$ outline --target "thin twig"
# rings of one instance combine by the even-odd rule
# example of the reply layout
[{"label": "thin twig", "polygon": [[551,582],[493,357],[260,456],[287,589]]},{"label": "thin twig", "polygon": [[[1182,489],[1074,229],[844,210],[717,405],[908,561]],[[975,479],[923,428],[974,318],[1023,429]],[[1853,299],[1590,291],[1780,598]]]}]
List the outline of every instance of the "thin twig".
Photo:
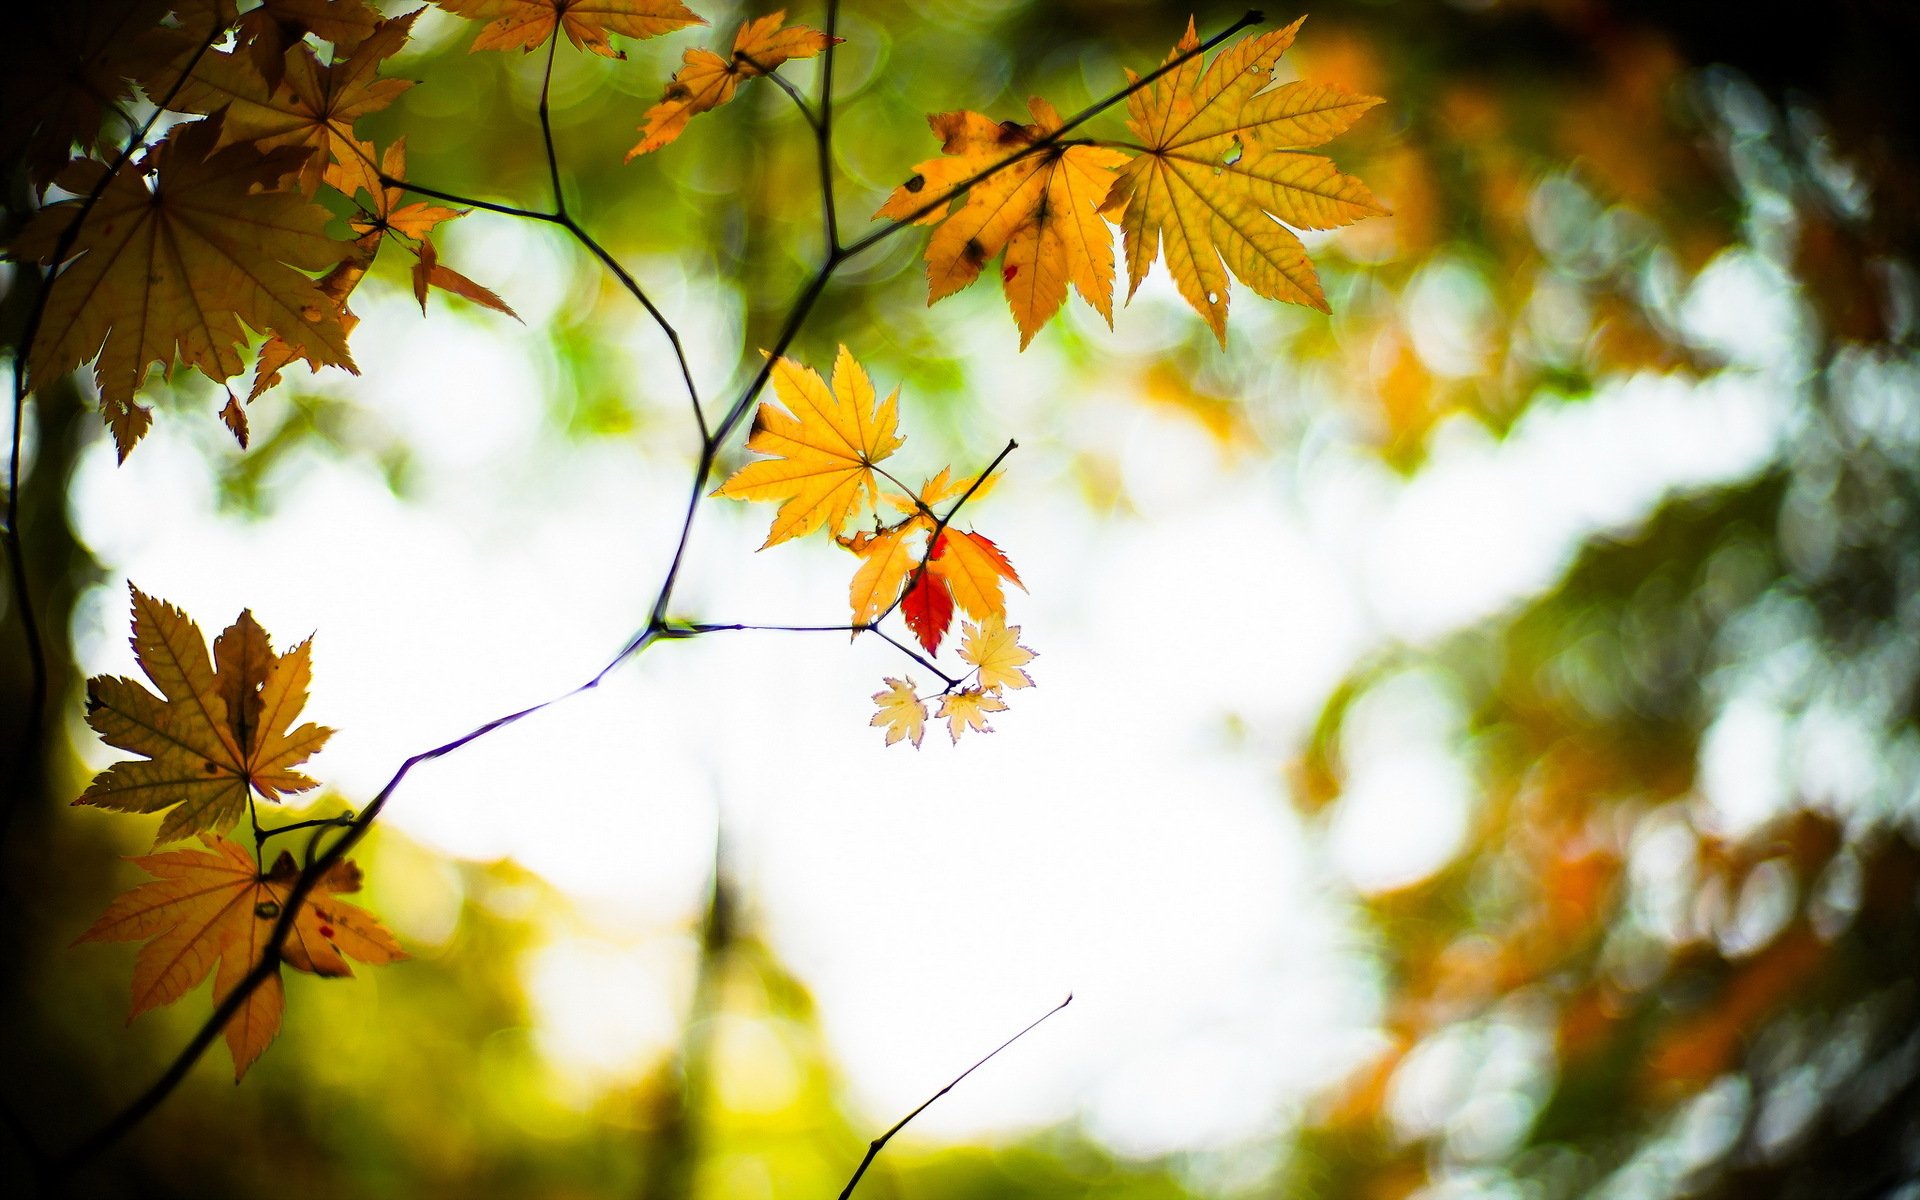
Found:
[{"label": "thin twig", "polygon": [[559,36],[549,37],[547,55],[537,109],[539,123],[545,149],[556,215],[564,219],[568,215],[550,119],[550,91]]},{"label": "thin twig", "polygon": [[758,69],[762,78],[766,78],[777,86],[792,100],[806,124],[812,129],[819,129],[819,121],[812,108],[794,85],[779,74],[777,68],[770,68],[746,52],[735,50],[735,57]]},{"label": "thin twig", "polygon": [[822,196],[825,253],[830,262],[841,250],[837,221],[834,179],[832,133],[834,69],[836,54],[839,0],[827,0],[824,33],[827,43],[822,55],[819,109],[821,118],[816,127],[816,144],[817,166]]},{"label": "thin twig", "polygon": [[848,1200],[869,1167],[888,1142],[920,1114],[950,1091],[971,1074],[1049,1018],[1069,1005],[1073,998],[1071,992],[1064,1000],[1008,1039],[964,1071],[909,1113],[884,1133],[870,1143],[866,1153],[839,1196],[839,1200]]}]

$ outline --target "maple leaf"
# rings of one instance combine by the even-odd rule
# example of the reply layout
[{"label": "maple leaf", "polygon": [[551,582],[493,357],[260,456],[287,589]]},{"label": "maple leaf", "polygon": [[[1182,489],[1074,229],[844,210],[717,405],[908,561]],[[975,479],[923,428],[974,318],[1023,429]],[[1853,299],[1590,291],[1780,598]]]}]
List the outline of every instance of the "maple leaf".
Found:
[{"label": "maple leaf", "polygon": [[700,48],[685,50],[682,65],[666,86],[662,99],[646,112],[641,141],[627,153],[626,160],[660,149],[678,138],[692,117],[730,102],[742,81],[770,73],[790,59],[813,57],[841,39],[830,39],[823,33],[805,26],[782,27],[785,11],[781,11],[744,23],[738,31],[730,59]]},{"label": "maple leaf", "polygon": [[970,499],[980,499],[989,493],[1002,477],[999,471],[983,478],[973,477],[952,478],[950,468],[944,467],[936,475],[924,483],[916,498],[893,493],[884,493],[881,498],[904,514],[921,514],[930,529],[934,519],[932,510],[941,503],[971,493]]},{"label": "maple leaf", "polygon": [[983,535],[946,529],[936,539],[928,556],[928,568],[946,585],[959,609],[977,620],[1004,613],[1002,578],[1025,590],[1010,562],[994,543]]},{"label": "maple leaf", "polygon": [[429,287],[437,288],[459,296],[519,320],[517,313],[494,292],[439,263],[436,251],[431,241],[422,236],[417,263],[413,270],[413,290],[424,316],[426,312]]},{"label": "maple leaf", "polygon": [[1021,626],[1005,626],[1003,617],[994,615],[981,620],[977,626],[970,623],[963,626],[962,645],[958,653],[961,659],[977,668],[979,685],[985,691],[1014,690],[1032,686],[1033,682],[1023,666],[1036,657],[1035,653],[1017,643]]},{"label": "maple leaf", "polygon": [[211,662],[199,627],[179,609],[130,587],[133,613],[133,648],[144,673],[160,691],[158,697],[133,678],[98,676],[88,680],[87,722],[110,744],[146,757],[118,762],[99,774],[75,803],[141,814],[171,809],[158,830],[156,845],[204,830],[224,830],[240,819],[254,794],[269,801],[314,787],[314,781],[292,769],[322,747],[332,730],[310,723],[291,728],[305,702],[311,674],[309,641],[276,656],[265,632],[246,610],[215,640]]},{"label": "maple leaf", "polygon": [[[335,365],[354,370],[337,310],[305,272],[328,271],[351,252],[324,232],[330,215],[299,195],[271,190],[299,162],[300,150],[260,152],[245,144],[218,149],[219,118],[179,125],[145,157],[144,170],[124,168],[109,180],[70,250],[70,257],[51,284],[40,333],[27,359],[30,376],[42,382],[94,357],[102,408],[123,460],[151,423],[150,411],[132,402],[150,364],[184,361],[220,383],[243,370],[244,325],[281,339],[311,366]],[[77,198],[43,208],[9,249],[9,256],[47,263],[83,204]],[[108,168],[92,160],[78,160],[62,173],[59,185],[80,197],[90,193]]]},{"label": "maple leaf", "polygon": [[860,556],[862,561],[850,584],[851,623],[856,627],[873,625],[891,608],[920,562],[909,540],[917,529],[910,522],[872,533],[861,532],[842,540],[842,545]]},{"label": "maple leaf", "polygon": [[261,6],[241,16],[236,26],[236,43],[245,46],[257,69],[270,86],[278,86],[285,74],[285,54],[309,33],[333,44],[337,52],[350,53],[377,30],[381,21],[380,14],[359,0],[263,0]]},{"label": "maple leaf", "polygon": [[[1121,169],[1106,200],[1105,211],[1120,214],[1132,295],[1162,249],[1182,296],[1205,318],[1224,347],[1229,295],[1227,270],[1262,296],[1328,311],[1316,274],[1299,239],[1282,221],[1305,230],[1337,227],[1386,212],[1359,179],[1339,173],[1325,157],[1298,152],[1330,141],[1380,100],[1300,81],[1269,89],[1274,63],[1291,44],[1303,18],[1280,30],[1244,39],[1218,52],[1204,71],[1197,56],[1129,97],[1129,127],[1144,144],[1143,153]],[[1192,20],[1168,62],[1200,45]]]},{"label": "maple leaf", "polygon": [[406,178],[406,138],[396,140],[381,157],[378,174],[369,171],[363,166],[373,160],[372,147],[363,143],[357,145],[351,157],[329,169],[327,181],[350,198],[363,189],[372,201],[372,207],[350,218],[351,227],[360,234],[391,231],[413,241],[421,241],[441,223],[463,217],[468,210],[450,208],[426,202],[402,203],[407,193],[403,186],[389,186],[381,182],[380,175],[397,180]]},{"label": "maple leaf", "polygon": [[[156,878],[121,894],[76,942],[145,940],[134,961],[130,1019],[177,1000],[214,970],[213,1002],[217,1007],[264,957],[267,944],[300,874],[290,854],[282,853],[271,870],[261,874],[249,852],[231,840],[201,835],[206,848],[174,850],[131,860]],[[375,966],[408,957],[393,937],[369,912],[336,897],[359,890],[362,876],[353,862],[340,862],[320,877],[305,899],[281,948],[281,961],[294,968],[327,977],[352,975],[347,956]],[[278,1033],[283,1005],[283,987],[277,970],[257,986],[223,1029],[238,1080]]]},{"label": "maple leaf", "polygon": [[573,46],[608,57],[625,58],[625,53],[611,47],[610,33],[642,40],[685,27],[707,23],[676,0],[435,0],[441,8],[467,19],[490,22],[479,31],[470,50],[533,50],[551,38],[557,28],[563,30]]},{"label": "maple leaf", "polygon": [[[418,11],[381,23],[345,57],[324,66],[311,48],[297,41],[285,56],[281,79],[269,79],[249,53],[204,53],[174,99],[175,110],[198,113],[225,112],[220,145],[249,140],[262,150],[291,146],[303,148],[309,156],[300,167],[300,190],[313,195],[332,163],[364,164],[352,127],[361,116],[385,108],[414,82],[378,75],[379,64],[405,46]],[[182,54],[199,53],[197,40],[183,49]],[[352,185],[341,189],[352,196]]]},{"label": "maple leaf", "polygon": [[[1130,161],[1126,153],[1100,146],[1054,144],[1032,153],[969,187],[965,203],[954,212],[942,207],[920,218],[921,223],[942,222],[925,249],[930,305],[975,281],[988,261],[1005,251],[1001,285],[1021,331],[1021,349],[1064,302],[1069,284],[1111,324],[1113,257],[1110,235],[1099,210],[1114,181],[1113,169]],[[980,114],[966,111],[934,114],[928,120],[947,157],[917,164],[914,176],[894,191],[875,217],[903,220],[934,199],[948,199],[965,180],[1056,133],[1064,123],[1051,104],[1035,96],[1027,102],[1035,123],[995,122]]]},{"label": "maple leaf", "polygon": [[887,677],[882,681],[887,685],[886,690],[873,694],[872,698],[878,706],[878,711],[870,720],[870,726],[884,726],[887,730],[885,744],[889,746],[904,739],[909,741],[917,749],[920,745],[928,712],[926,705],[917,697],[912,680]]},{"label": "maple leaf", "polygon": [[[147,74],[167,57],[168,46],[149,36],[170,7],[168,0],[95,0],[91,3],[31,4],[10,6],[6,38],[0,41],[0,162],[26,164],[30,178],[39,185],[51,180],[68,161],[75,143],[90,153],[103,145],[102,122],[109,110],[132,96],[131,79]],[[196,36],[203,36],[210,26],[201,22],[190,27]]]},{"label": "maple leaf", "polygon": [[956,745],[963,731],[970,728],[983,733],[993,732],[986,720],[987,713],[1006,711],[1007,706],[996,692],[973,687],[943,696],[936,717],[947,720],[951,739]]},{"label": "maple leaf", "polygon": [[868,375],[842,344],[836,360],[831,391],[815,371],[785,357],[776,360],[771,374],[776,396],[785,409],[768,401],[760,404],[746,448],[773,457],[744,465],[711,494],[736,499],[782,501],[763,549],[824,526],[837,537],[862,502],[872,503],[877,491],[875,464],[891,455],[905,440],[896,434],[898,389],[878,404]]},{"label": "maple leaf", "polygon": [[954,601],[948,586],[939,575],[930,570],[921,570],[913,579],[900,605],[903,616],[909,628],[929,654],[937,653],[938,647],[952,620]]}]

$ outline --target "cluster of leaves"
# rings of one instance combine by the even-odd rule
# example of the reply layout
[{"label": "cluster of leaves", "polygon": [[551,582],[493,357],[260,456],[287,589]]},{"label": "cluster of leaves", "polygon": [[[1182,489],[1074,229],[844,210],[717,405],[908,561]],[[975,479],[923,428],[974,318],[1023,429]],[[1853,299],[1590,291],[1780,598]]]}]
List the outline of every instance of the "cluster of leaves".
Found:
[{"label": "cluster of leaves", "polygon": [[[396,243],[414,256],[414,288],[424,310],[428,288],[439,288],[512,315],[500,297],[440,263],[430,236],[436,225],[464,214],[448,207],[402,203],[403,141],[381,151],[354,135],[357,119],[386,107],[413,83],[381,75],[380,66],[406,44],[418,12],[385,20],[359,0],[317,5],[271,0],[240,18],[227,3],[121,5],[127,26],[147,28],[101,60],[100,75],[67,80],[66,89],[98,89],[115,107],[131,99],[135,82],[164,109],[201,118],[180,122],[130,161],[109,163],[95,156],[97,133],[78,138],[56,106],[22,113],[20,131],[35,184],[57,187],[71,198],[46,205],[7,250],[9,257],[57,268],[26,368],[36,385],[92,360],[102,411],[123,459],[151,426],[151,412],[135,400],[151,366],[191,365],[221,385],[247,369],[248,329],[267,337],[254,361],[249,403],[280,381],[282,369],[296,361],[356,371],[346,340],[356,321],[346,302],[384,244]],[[324,188],[359,209],[346,239],[330,234],[331,213],[316,200]],[[249,438],[245,409],[229,388],[221,416],[243,447]],[[64,20],[79,27],[98,14],[94,6],[76,5]],[[63,151],[76,140],[89,153],[67,162]],[[308,37],[331,46],[324,61]],[[231,49],[213,47],[231,29]]]},{"label": "cluster of leaves", "polygon": [[[145,757],[116,762],[100,773],[76,804],[134,813],[167,812],[156,835],[156,845],[198,835],[207,848],[166,852],[134,860],[157,878],[120,896],[80,940],[147,940],[134,964],[132,1016],[174,1001],[201,981],[218,961],[212,1000],[218,1006],[263,960],[301,871],[284,851],[269,870],[242,845],[219,835],[246,815],[252,820],[256,847],[263,852],[269,835],[259,824],[255,803],[311,790],[316,782],[293,770],[324,745],[332,730],[310,723],[293,726],[306,700],[311,673],[309,641],[278,655],[250,611],[244,611],[213,642],[211,659],[199,628],[182,610],[131,588],[134,654],[158,696],[136,679],[101,675],[88,680],[87,720],[107,743]],[[360,888],[360,872],[351,862],[339,862],[320,876],[297,908],[271,974],[249,993],[223,1029],[238,1079],[278,1033],[282,1004],[277,962],[325,977],[352,974],[342,954],[376,965],[406,957],[395,940],[368,913],[333,897]]]},{"label": "cluster of leaves", "polygon": [[[989,733],[985,714],[1006,710],[1000,693],[1032,684],[1022,666],[1035,655],[1017,644],[1019,626],[1006,627],[1004,581],[1023,587],[1009,559],[985,535],[950,527],[960,506],[992,486],[993,473],[957,480],[945,466],[913,495],[880,465],[906,441],[897,431],[898,390],[880,400],[866,371],[842,345],[835,362],[831,387],[813,370],[784,356],[774,362],[771,376],[777,400],[760,405],[746,448],[769,457],[744,465],[713,493],[735,499],[781,502],[762,549],[821,530],[861,560],[849,588],[852,632],[873,629],[896,608],[925,652],[935,655],[958,610],[966,615],[959,654],[973,669],[971,687],[949,678],[938,709],[956,743],[966,727]],[[917,749],[929,711],[910,680],[887,677],[873,724],[886,726],[889,745],[906,737]],[[846,531],[861,509],[876,509],[883,502],[899,516],[889,524],[875,512],[873,530]],[[884,492],[882,478],[902,491]],[[944,515],[934,507],[952,501]]]},{"label": "cluster of leaves", "polygon": [[[1044,98],[1028,101],[1033,123],[998,122],[975,112],[936,113],[928,119],[945,155],[919,164],[876,215],[939,224],[925,251],[930,304],[971,284],[994,257],[1002,257],[1002,285],[1025,344],[1064,303],[1069,284],[1110,323],[1114,264],[1105,218],[1121,224],[1131,298],[1162,251],[1181,294],[1225,344],[1230,273],[1262,296],[1327,311],[1325,296],[1301,240],[1286,227],[1325,230],[1386,213],[1361,180],[1341,173],[1324,157],[1300,152],[1331,141],[1380,100],[1297,80],[1273,87],[1275,66],[1302,23],[1235,43],[1202,68],[1193,22],[1166,61],[1186,60],[1129,98],[1129,128],[1140,144],[1101,144],[1063,140],[1068,125]],[[983,173],[1011,156],[1014,165],[985,177]]]}]

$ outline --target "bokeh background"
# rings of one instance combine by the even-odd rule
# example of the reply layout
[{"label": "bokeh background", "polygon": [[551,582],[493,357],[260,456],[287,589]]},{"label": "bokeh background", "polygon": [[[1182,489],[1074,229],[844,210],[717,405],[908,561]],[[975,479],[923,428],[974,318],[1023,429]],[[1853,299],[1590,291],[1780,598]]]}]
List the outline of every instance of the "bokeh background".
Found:
[{"label": "bokeh background", "polygon": [[[819,1197],[837,1194],[871,1138],[1069,991],[1075,1002],[929,1110],[879,1158],[860,1195],[909,1197],[1914,1196],[1920,1171],[1920,524],[1915,9],[1890,0],[1777,10],[1611,0],[1320,4],[1282,72],[1388,98],[1329,150],[1395,213],[1310,242],[1334,310],[1330,318],[1238,292],[1225,352],[1158,274],[1108,328],[1077,301],[1022,354],[1001,297],[985,284],[928,310],[913,236],[858,261],[831,287],[793,351],[819,365],[844,341],[902,401],[906,470],[976,469],[1016,437],[1004,483],[967,513],[1022,571],[1009,615],[1042,657],[990,737],[883,749],[867,696],[909,663],[877,639],[738,632],[656,647],[600,688],[415,773],[362,849],[366,898],[415,956],[347,982],[292,978],[283,1035],[237,1090],[219,1048],[145,1125],[70,1181],[78,1195]],[[156,428],[122,467],[76,384],[47,390],[30,413],[26,532],[57,662],[58,741],[15,806],[0,884],[0,1085],[14,1130],[0,1156],[7,1194],[31,1184],[25,1145],[66,1146],[149,1082],[206,1014],[205,992],[125,1025],[128,947],[68,944],[137,873],[145,828],[66,805],[110,754],[80,720],[84,675],[128,672],[126,580],[184,606],[212,630],[246,606],[284,643],[315,634],[314,717],[334,726],[314,814],[363,805],[404,757],[585,680],[634,633],[669,554],[696,441],[665,341],[628,296],[557,230],[476,212],[445,230],[443,259],[506,297],[526,323],[448,301],[423,320],[397,271],[357,293],[359,379],[303,374],[253,407],[254,448],[234,448],[195,377],[155,381]],[[786,98],[758,84],[657,156],[620,161],[683,47],[719,42],[745,12],[704,3],[714,28],[628,46],[624,63],[563,52],[554,127],[576,212],[674,317],[706,395],[739,388],[818,254],[812,146]],[[1160,61],[1188,12],[1156,0],[845,3],[836,137],[843,227],[853,230],[934,146],[923,114],[961,107],[1013,118],[1035,92],[1070,112]],[[362,130],[407,130],[414,179],[512,204],[548,201],[535,109],[542,57],[467,53],[470,25],[432,10],[391,72],[425,81]],[[714,500],[701,512],[677,615],[766,624],[844,620],[847,558],[821,542],[757,553],[766,510]],[[0,741],[14,754],[27,691],[16,612],[5,612]],[[16,338],[26,295],[11,272],[0,308]],[[1202,37],[1241,10],[1200,6]],[[30,203],[9,162],[9,222]]]}]

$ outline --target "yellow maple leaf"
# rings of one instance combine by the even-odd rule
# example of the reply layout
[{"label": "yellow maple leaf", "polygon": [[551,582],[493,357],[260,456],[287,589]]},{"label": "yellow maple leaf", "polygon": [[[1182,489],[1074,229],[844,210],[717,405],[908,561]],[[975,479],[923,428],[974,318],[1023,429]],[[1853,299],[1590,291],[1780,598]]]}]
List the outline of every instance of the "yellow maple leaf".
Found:
[{"label": "yellow maple leaf", "polygon": [[986,720],[986,713],[1006,711],[1007,706],[996,692],[972,687],[943,696],[936,717],[947,720],[951,739],[956,744],[963,732],[970,728],[983,733],[993,732]]},{"label": "yellow maple leaf", "polygon": [[441,8],[471,20],[488,22],[479,32],[470,50],[533,50],[552,37],[556,29],[562,30],[574,46],[607,57],[624,58],[626,54],[611,47],[610,33],[639,39],[650,38],[692,25],[707,23],[676,0],[435,0]]},{"label": "yellow maple leaf", "polygon": [[815,371],[785,357],[776,359],[771,377],[779,404],[761,403],[746,448],[771,458],[746,464],[726,480],[713,494],[741,500],[782,501],[762,549],[825,526],[836,537],[863,502],[871,504],[877,492],[875,464],[892,454],[905,440],[896,434],[898,390],[879,403],[868,375],[843,344],[838,350],[831,391]]},{"label": "yellow maple leaf", "polygon": [[912,680],[887,677],[882,681],[887,685],[886,690],[874,694],[872,698],[878,706],[878,711],[870,720],[870,726],[885,726],[887,746],[906,739],[917,749],[920,745],[928,712],[926,705],[917,697]]},{"label": "yellow maple leaf", "polygon": [[[1123,151],[1090,145],[1054,145],[1035,152],[971,186],[959,209],[938,208],[919,220],[942,222],[925,249],[930,305],[975,281],[988,261],[1005,251],[1001,285],[1021,331],[1022,349],[1065,301],[1069,283],[1111,324],[1113,258],[1110,235],[1099,210],[1114,180],[1113,170],[1130,160]],[[983,170],[1047,138],[1063,126],[1059,114],[1046,100],[1034,96],[1027,102],[1035,123],[996,122],[976,112],[938,113],[928,118],[935,135],[942,138],[944,157],[917,164],[914,176],[892,193],[875,217],[903,220],[933,199],[950,199],[961,184]]]},{"label": "yellow maple leaf", "polygon": [[[135,960],[130,1018],[181,998],[215,968],[212,1001],[217,1007],[263,958],[267,943],[300,873],[291,856],[283,852],[270,872],[260,873],[250,853],[231,840],[202,835],[206,849],[179,849],[132,860],[157,878],[121,894],[76,942],[146,940]],[[352,862],[340,862],[319,879],[305,899],[280,952],[284,964],[328,978],[353,974],[346,955],[375,966],[407,958],[407,954],[371,914],[336,897],[360,889],[362,875]],[[283,1005],[283,989],[277,970],[250,994],[223,1029],[238,1080],[278,1033]]]},{"label": "yellow maple leaf", "polygon": [[823,32],[804,26],[782,27],[785,11],[779,11],[743,24],[735,37],[732,55],[726,59],[713,51],[697,48],[684,51],[683,64],[666,87],[661,101],[646,111],[641,140],[626,155],[627,160],[657,150],[678,138],[692,117],[730,102],[743,80],[770,73],[790,59],[816,56],[832,44]]},{"label": "yellow maple leaf", "polygon": [[158,830],[156,844],[183,838],[200,830],[226,830],[242,816],[253,795],[269,801],[314,787],[314,781],[293,769],[322,747],[332,730],[310,723],[291,727],[305,702],[311,674],[309,641],[276,656],[265,632],[246,610],[216,639],[211,662],[198,626],[179,609],[132,588],[133,646],[142,669],[161,693],[157,697],[139,682],[124,677],[98,676],[88,680],[87,722],[110,744],[146,757],[115,763],[99,774],[75,803],[141,814],[171,809]]},{"label": "yellow maple leaf", "polygon": [[1007,627],[1002,616],[994,615],[982,619],[977,626],[970,623],[963,626],[962,645],[958,653],[961,659],[977,668],[979,685],[984,691],[1015,690],[1032,686],[1033,681],[1023,667],[1037,655],[1017,642],[1020,626]]},{"label": "yellow maple leaf", "polygon": [[[305,272],[327,271],[349,255],[350,247],[326,236],[329,213],[296,194],[271,189],[300,162],[302,151],[287,149],[264,154],[245,144],[218,149],[219,119],[177,125],[146,157],[144,170],[124,166],[106,185],[48,292],[42,327],[28,358],[29,375],[41,383],[95,357],[102,408],[123,459],[150,425],[151,412],[133,402],[150,364],[184,361],[221,383],[245,367],[246,328],[278,337],[311,366],[336,365],[354,371],[338,311]],[[43,208],[8,250],[11,257],[47,262],[83,204],[77,198]],[[80,197],[90,193],[108,168],[83,159],[61,174],[60,186]]]},{"label": "yellow maple leaf", "polygon": [[[1274,64],[1293,41],[1301,20],[1283,29],[1244,39],[1220,51],[1204,70],[1197,56],[1129,98],[1129,127],[1144,144],[1143,153],[1121,169],[1106,202],[1106,212],[1120,214],[1132,295],[1162,249],[1181,294],[1207,321],[1224,347],[1229,297],[1227,270],[1260,295],[1328,311],[1316,274],[1298,237],[1283,222],[1302,229],[1328,229],[1387,212],[1359,179],[1338,172],[1327,158],[1298,152],[1328,142],[1380,100],[1300,81],[1269,89]],[[1191,19],[1186,34],[1169,55],[1168,62],[1200,45]]]}]

